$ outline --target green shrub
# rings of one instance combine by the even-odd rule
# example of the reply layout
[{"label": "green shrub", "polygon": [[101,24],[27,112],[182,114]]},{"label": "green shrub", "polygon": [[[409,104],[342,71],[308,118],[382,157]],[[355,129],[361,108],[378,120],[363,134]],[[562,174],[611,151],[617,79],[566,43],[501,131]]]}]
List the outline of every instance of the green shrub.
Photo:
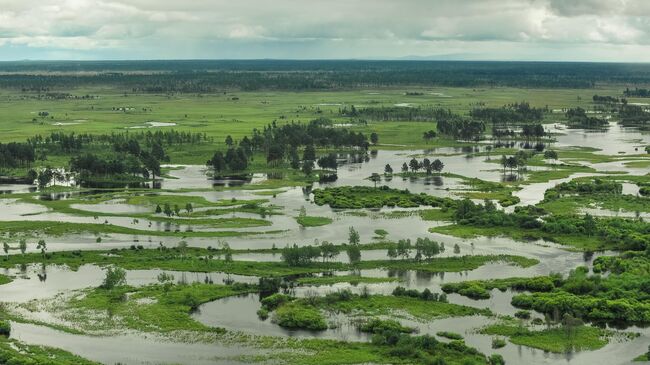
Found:
[{"label": "green shrub", "polygon": [[529,311],[525,310],[520,310],[515,313],[515,317],[522,319],[530,319],[531,315]]},{"label": "green shrub", "polygon": [[492,365],[505,365],[505,361],[501,355],[499,354],[492,354],[489,358],[489,364]]},{"label": "green shrub", "polygon": [[9,337],[11,333],[11,326],[9,322],[7,321],[0,321],[0,335],[3,336]]},{"label": "green shrub", "polygon": [[403,326],[397,321],[393,320],[383,320],[376,318],[374,318],[359,324],[358,328],[361,332],[372,333],[382,333],[386,331],[393,331],[403,333],[409,333],[414,332],[414,328]]},{"label": "green shrub", "polygon": [[504,339],[498,338],[493,338],[492,341],[492,348],[494,349],[498,349],[506,346],[506,342]]},{"label": "green shrub", "polygon": [[263,307],[270,311],[274,310],[281,305],[288,302],[293,300],[294,298],[288,295],[280,293],[277,293],[266,297],[261,300]]},{"label": "green shrub", "polygon": [[269,316],[269,313],[267,309],[263,307],[257,311],[257,313],[258,317],[262,320],[266,320]]},{"label": "green shrub", "polygon": [[445,331],[440,331],[436,333],[436,335],[450,339],[455,340],[462,340],[463,338],[463,336],[457,333]]},{"label": "green shrub", "polygon": [[302,305],[297,303],[290,302],[281,306],[276,309],[273,321],[282,327],[293,329],[324,330],[328,328],[325,318],[319,310],[311,306]]}]

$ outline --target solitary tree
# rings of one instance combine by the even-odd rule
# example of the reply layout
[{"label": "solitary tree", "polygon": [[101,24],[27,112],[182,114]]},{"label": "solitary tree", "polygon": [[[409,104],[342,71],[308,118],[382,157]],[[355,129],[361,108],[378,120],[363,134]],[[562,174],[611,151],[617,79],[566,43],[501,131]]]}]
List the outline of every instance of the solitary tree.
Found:
[{"label": "solitary tree", "polygon": [[431,168],[438,173],[439,173],[443,170],[444,166],[444,164],[441,160],[437,159],[431,163]]},{"label": "solitary tree", "polygon": [[106,273],[103,282],[100,287],[103,289],[110,290],[114,289],[116,287],[122,286],[126,284],[126,272],[124,269],[117,267],[111,267],[106,268]]},{"label": "solitary tree", "polygon": [[420,169],[420,163],[414,158],[412,158],[409,163],[409,166],[412,171],[415,172]]},{"label": "solitary tree", "polygon": [[393,173],[393,169],[390,164],[386,164],[384,170],[385,174],[387,175],[391,175]]},{"label": "solitary tree", "polygon": [[37,245],[37,249],[41,250],[41,253],[44,258],[47,250],[46,242],[42,239],[38,241]]},{"label": "solitary tree", "polygon": [[351,244],[347,246],[346,252],[348,256],[350,263],[351,263],[355,264],[361,261],[361,251],[359,245],[360,244]]},{"label": "solitary tree", "polygon": [[588,213],[586,213],[583,219],[583,229],[585,233],[589,236],[593,235],[595,233],[596,227],[596,222],[592,215]]},{"label": "solitary tree", "polygon": [[27,243],[25,239],[21,239],[19,242],[19,248],[22,254],[24,255],[26,251],[27,247]]},{"label": "solitary tree", "polygon": [[188,248],[188,244],[185,240],[181,241],[177,244],[177,248],[181,255],[181,260],[184,259]]},{"label": "solitary tree", "polygon": [[304,160],[303,163],[302,167],[302,171],[306,176],[310,176],[312,174],[313,170],[313,161],[311,160]]},{"label": "solitary tree", "polygon": [[453,250],[454,254],[460,254],[460,246],[457,244],[455,244]]},{"label": "solitary tree", "polygon": [[320,246],[321,252],[322,257],[324,261],[332,259],[339,255],[339,248],[335,245],[334,244],[327,241],[323,241]]},{"label": "solitary tree", "polygon": [[410,239],[405,239],[407,240],[399,240],[397,244],[396,249],[397,256],[400,256],[404,258],[408,258],[410,254],[411,248],[411,243]]},{"label": "solitary tree", "polygon": [[422,168],[426,170],[427,174],[430,174],[431,170],[431,162],[428,158],[424,158],[422,162]]},{"label": "solitary tree", "polygon": [[174,213],[173,212],[169,203],[165,203],[164,206],[164,214],[168,217],[172,217],[170,216]]},{"label": "solitary tree", "polygon": [[378,142],[378,137],[377,133],[373,132],[372,132],[370,136],[370,140],[373,145],[376,145]]},{"label": "solitary tree", "polygon": [[348,241],[350,245],[355,245],[360,243],[360,236],[358,232],[358,231],[355,230],[354,227],[350,227],[349,230],[349,236]]},{"label": "solitary tree", "polygon": [[397,251],[395,245],[392,244],[388,247],[387,252],[387,256],[391,259],[393,259],[397,257]]},{"label": "solitary tree", "polygon": [[374,186],[375,188],[377,187],[377,183],[381,181],[381,176],[377,173],[372,173],[370,180],[374,182]]},{"label": "solitary tree", "polygon": [[316,154],[314,145],[310,144],[306,146],[303,155],[303,160],[314,161],[316,158]]}]

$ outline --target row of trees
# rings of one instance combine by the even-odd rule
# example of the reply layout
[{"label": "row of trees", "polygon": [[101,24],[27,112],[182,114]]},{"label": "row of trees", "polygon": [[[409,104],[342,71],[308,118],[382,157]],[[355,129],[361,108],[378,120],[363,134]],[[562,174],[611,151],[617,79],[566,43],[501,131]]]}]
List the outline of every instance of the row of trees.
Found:
[{"label": "row of trees", "polygon": [[13,142],[5,144],[0,143],[0,167],[5,168],[27,167],[36,160],[36,153],[34,147],[28,143],[22,143]]},{"label": "row of trees", "polygon": [[[36,243],[36,249],[41,252],[42,257],[46,257],[47,248],[47,244],[45,240],[41,239]],[[20,251],[23,256],[26,252],[28,247],[27,239],[20,239],[17,249]],[[6,256],[8,257],[10,251],[17,248],[12,248],[7,242],[3,242],[3,250]]]},{"label": "row of trees", "polygon": [[[323,241],[319,246],[298,246],[295,244],[291,246],[287,246],[282,249],[282,259],[288,266],[307,266],[315,260],[320,259],[324,262],[335,258],[340,254],[341,248],[327,241]],[[361,261],[360,234],[351,226],[348,233],[348,243],[344,247],[350,263],[357,263]]]},{"label": "row of trees", "polygon": [[[515,169],[519,175],[523,170],[525,170],[528,163],[528,159],[532,157],[536,153],[533,151],[527,151],[519,150],[515,155],[509,156],[502,155],[500,160],[500,164],[503,168],[503,172],[505,175],[506,169],[509,169],[511,174]],[[551,151],[548,153],[544,152],[544,157],[552,159],[557,159],[557,154],[555,151]]]},{"label": "row of trees", "polygon": [[455,118],[451,119],[442,119],[437,122],[437,132],[442,135],[466,141],[477,141],[483,138],[486,128],[486,126],[484,122],[480,120],[476,120],[460,118]]},{"label": "row of trees", "polygon": [[535,122],[539,122],[543,119],[544,113],[548,112],[548,107],[542,108],[531,107],[528,102],[517,103],[509,104],[499,108],[475,108],[470,111],[470,116],[475,119],[487,121],[500,125],[508,125],[508,126],[529,124]]},{"label": "row of trees", "polygon": [[[335,128],[330,119],[320,118],[306,124],[294,122],[280,126],[274,121],[262,130],[254,129],[251,137],[245,136],[241,141],[237,142],[230,136],[226,137],[225,144],[229,147],[225,155],[221,151],[217,151],[207,163],[218,173],[229,171],[236,172],[245,170],[255,151],[263,152],[269,165],[275,165],[288,161],[293,169],[301,169],[307,174],[311,174],[315,162],[323,169],[336,170],[338,166],[336,160],[336,155],[330,154],[316,159],[316,147],[350,147],[367,149],[369,143],[365,135],[340,128]],[[304,145],[302,161],[297,150]],[[371,141],[376,144],[379,138],[375,133]]]},{"label": "row of trees", "polygon": [[619,112],[620,124],[626,127],[637,127],[646,130],[650,129],[650,112],[647,112],[643,107],[636,105],[625,105],[620,108]]},{"label": "row of trees", "polygon": [[620,99],[617,97],[609,96],[605,96],[597,95],[597,94],[592,97],[593,102],[597,104],[600,104],[615,105],[620,103],[627,104],[627,99],[624,98]]},{"label": "row of trees", "polygon": [[[432,161],[425,157],[421,162],[414,158],[412,158],[407,165],[406,162],[402,164],[401,169],[402,173],[407,173],[409,170],[415,173],[423,169],[430,176],[434,170],[438,174],[444,169],[444,164],[441,160],[437,159]],[[391,174],[393,171],[392,167],[388,164],[386,164],[384,173]]]},{"label": "row of trees", "polygon": [[128,132],[105,134],[89,134],[85,133],[77,134],[73,132],[68,133],[64,132],[53,132],[49,135],[44,136],[40,135],[36,135],[28,139],[27,142],[36,148],[37,147],[45,148],[51,151],[60,151],[68,153],[76,151],[80,151],[86,146],[90,144],[104,144],[114,146],[123,146],[131,141],[136,141],[145,148],[150,149],[155,145],[167,146],[185,144],[195,144],[213,140],[204,133],[193,133],[170,129],[163,130],[140,132]]},{"label": "row of trees", "polygon": [[645,98],[650,97],[650,89],[642,88],[638,88],[632,89],[626,88],[623,93],[626,97],[641,97]]},{"label": "row of trees", "polygon": [[400,240],[394,244],[390,244],[387,250],[388,257],[392,259],[399,257],[406,259],[410,257],[412,250],[415,250],[415,254],[414,259],[418,261],[425,259],[430,259],[439,254],[445,250],[444,243],[439,243],[430,239],[428,238],[417,238],[415,244],[412,244],[410,239]]},{"label": "row of trees", "polygon": [[609,125],[608,121],[606,119],[593,117],[589,117],[584,109],[580,107],[572,108],[567,111],[566,116],[568,118],[567,125],[570,128],[582,128],[586,129],[601,128],[605,127]]},{"label": "row of trees", "polygon": [[102,176],[120,175],[129,174],[134,176],[139,175],[146,179],[150,177],[153,179],[161,174],[160,161],[166,159],[166,155],[161,145],[157,144],[149,151],[140,149],[136,140],[132,143],[125,143],[126,150],[117,152],[109,157],[105,157],[90,153],[85,154],[71,158],[70,163],[70,170],[79,174],[82,182],[87,179]]},{"label": "row of trees", "polygon": [[[168,217],[170,217],[174,215],[179,216],[180,216],[181,211],[181,207],[180,206],[176,204],[172,207],[169,203],[165,203],[162,208],[160,205],[156,205],[155,212],[155,213],[159,214],[163,213]],[[192,204],[188,202],[185,206],[185,210],[188,215],[193,212],[193,208]]]},{"label": "row of trees", "polygon": [[239,147],[237,148],[230,148],[227,150],[225,155],[220,151],[216,151],[211,159],[207,161],[207,165],[213,168],[215,172],[220,173],[226,171],[238,172],[245,170],[248,166],[250,156],[246,153],[245,149]]},{"label": "row of trees", "polygon": [[339,115],[350,117],[356,117],[376,121],[434,121],[451,118],[455,115],[449,109],[426,107],[420,106],[414,107],[406,106],[389,106],[356,108],[353,104],[349,108],[346,106],[339,110]]}]

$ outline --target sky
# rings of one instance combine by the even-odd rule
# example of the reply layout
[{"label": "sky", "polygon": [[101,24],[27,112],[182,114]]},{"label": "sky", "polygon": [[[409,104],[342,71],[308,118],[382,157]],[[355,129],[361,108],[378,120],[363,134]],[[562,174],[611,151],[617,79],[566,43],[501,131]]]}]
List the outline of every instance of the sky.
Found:
[{"label": "sky", "polygon": [[416,59],[650,62],[650,0],[301,0],[0,0],[0,60],[199,59]]}]

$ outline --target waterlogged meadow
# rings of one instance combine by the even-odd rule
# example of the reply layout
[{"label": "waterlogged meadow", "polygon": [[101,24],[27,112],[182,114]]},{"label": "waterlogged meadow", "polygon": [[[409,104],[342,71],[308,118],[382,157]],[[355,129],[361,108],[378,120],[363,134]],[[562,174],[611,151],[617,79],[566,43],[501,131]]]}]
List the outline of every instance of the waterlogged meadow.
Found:
[{"label": "waterlogged meadow", "polygon": [[622,96],[618,85],[589,89],[402,87],[301,92],[232,90],[208,93],[156,93],[125,91],[114,85],[109,88],[72,89],[61,95],[8,88],[0,91],[0,100],[9,131],[1,136],[0,235],[0,364],[222,364],[245,363],[314,364],[622,364],[648,358],[650,314],[650,223],[649,135],[643,119],[649,112],[603,96]]}]

